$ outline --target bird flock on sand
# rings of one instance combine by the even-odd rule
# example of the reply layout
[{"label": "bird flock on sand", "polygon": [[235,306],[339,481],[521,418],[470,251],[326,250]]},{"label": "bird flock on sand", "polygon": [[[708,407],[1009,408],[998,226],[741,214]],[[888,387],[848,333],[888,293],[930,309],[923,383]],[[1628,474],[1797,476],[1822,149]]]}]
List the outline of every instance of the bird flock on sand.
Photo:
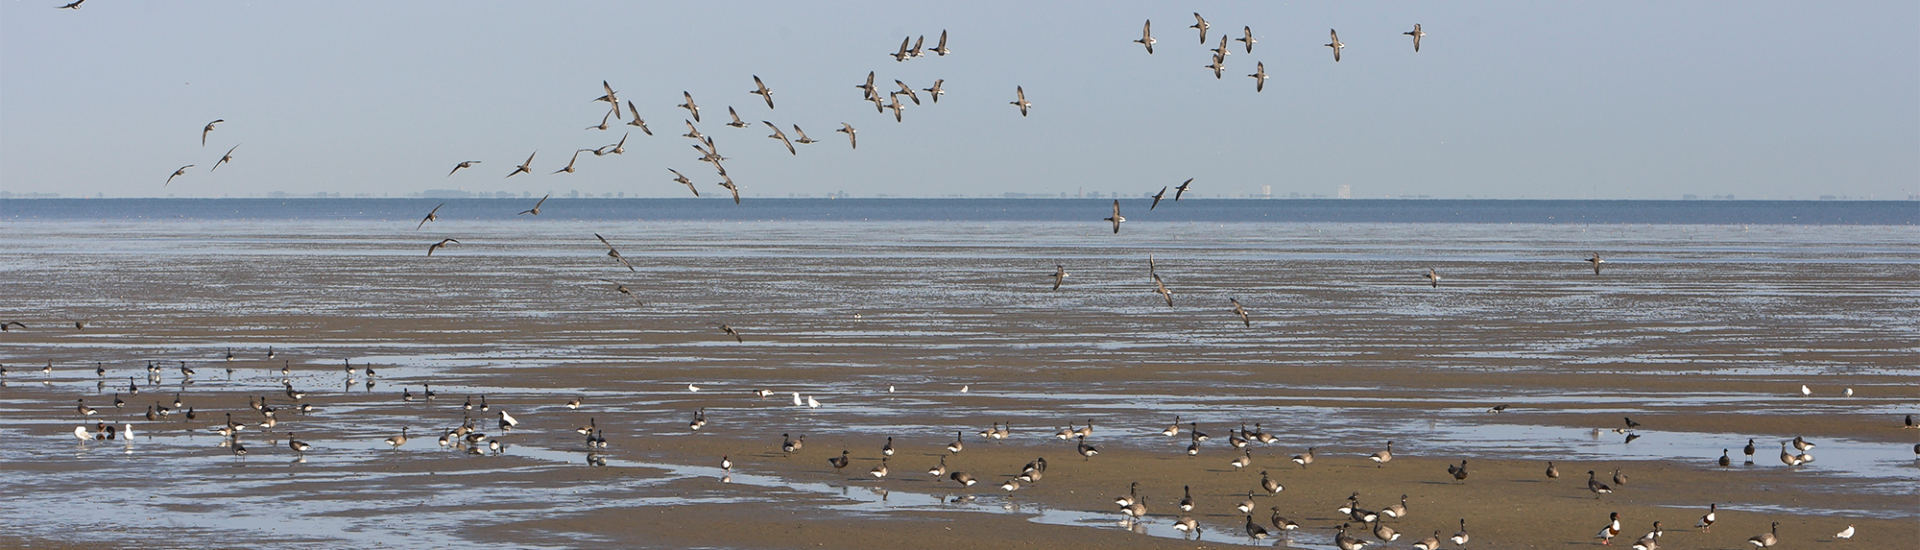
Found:
[{"label": "bird flock on sand", "polygon": [[[523,423],[505,409],[495,410],[481,394],[477,401],[470,395],[460,407],[460,419],[447,418],[449,427],[433,430],[439,446],[477,454],[500,454],[508,448],[498,435],[512,432]],[[290,377],[291,360],[284,361],[278,383],[285,399],[276,403],[267,396],[248,399],[255,419],[235,420],[233,412],[222,412],[223,421],[209,430],[222,436],[219,445],[237,457],[258,451],[247,449],[241,433],[257,427],[263,438],[277,447],[279,414],[289,409],[302,416],[314,411],[304,392],[296,389]],[[1375,511],[1363,506],[1356,491],[1337,510],[1346,522],[1332,528],[1335,547],[1348,550],[1419,535],[1395,530],[1387,522],[1403,523],[1413,511],[1406,494]],[[1253,517],[1259,507],[1255,497],[1279,495],[1285,488],[1266,470],[1258,470],[1259,478],[1235,507],[1244,517],[1241,533],[1254,540],[1290,536],[1302,526],[1284,515],[1281,506],[1269,506],[1271,531]],[[855,87],[861,90],[861,101],[871,102],[877,111],[903,123],[907,101],[920,107],[922,91],[929,102],[937,104],[946,92],[943,78],[922,89],[894,79],[897,90],[880,88],[875,70]],[[739,188],[728,173],[716,139],[696,126],[702,120],[700,108],[690,92],[682,92],[683,102],[675,106],[687,112],[685,124],[698,160],[709,164],[737,204],[741,200]],[[130,451],[135,428],[131,420],[116,427],[101,409],[90,406],[84,396],[76,401],[76,415],[93,423],[77,426],[72,433],[82,444],[116,439],[126,441]],[[608,104],[599,123],[585,128],[590,131],[609,131],[614,120],[653,136],[636,103],[622,98],[610,83],[602,80],[596,101]],[[1239,471],[1255,472],[1250,444],[1272,445],[1279,439],[1255,423],[1253,428],[1228,429],[1226,444],[1237,451],[1230,466]],[[937,464],[930,466],[925,474],[968,488],[982,481],[981,477],[949,466],[948,457],[959,455],[966,449],[964,432],[957,432]],[[949,56],[948,33],[943,29],[933,47],[925,48],[926,36],[908,37],[887,55],[899,63],[934,55]],[[1050,436],[1073,444],[1074,453],[1087,462],[1101,454],[1094,438],[1094,422],[1090,419],[1082,426],[1067,425]],[[1125,494],[1112,501],[1126,522],[1146,521],[1155,511],[1138,483],[1133,483]],[[1234,40],[1250,55],[1257,41],[1250,26],[1243,26],[1239,37],[1220,36],[1206,68],[1221,78]],[[144,418],[149,422],[171,421],[176,414],[191,422],[204,415],[184,403],[181,393],[175,393],[170,403],[162,399],[145,406]],[[798,145],[818,144],[797,124],[780,125],[765,119],[760,123],[772,132],[765,137],[778,141],[789,155],[798,155]],[[1187,456],[1199,456],[1204,442],[1213,441],[1196,422],[1181,423],[1178,417],[1158,433],[1165,437],[1188,437]],[[1019,473],[996,486],[1008,494],[1043,481],[1050,462],[1042,456],[1026,464]],[[594,416],[573,431],[584,437],[588,464],[606,465],[602,451],[609,445]],[[565,165],[550,174],[575,173],[583,152],[596,157],[624,154],[630,131],[610,145],[572,150]],[[1628,486],[1626,473],[1615,468],[1607,480],[1598,477],[1599,470],[1589,470],[1586,491],[1601,500]],[[1781,443],[1780,461],[1790,469],[1813,463],[1813,443],[1797,437]],[[1172,526],[1197,538],[1201,527],[1189,513],[1200,506],[1189,488],[1183,488]],[[1440,529],[1412,544],[1417,550],[1438,550],[1446,542],[1462,548],[1470,539],[1465,518],[1458,518],[1458,531],[1443,539]],[[897,450],[890,436],[879,450],[879,463],[866,474],[882,481],[896,474],[889,462]],[[304,462],[308,453],[325,452],[325,446],[299,439],[296,432],[284,432],[287,450]],[[349,359],[344,362],[344,377],[349,388],[363,375],[367,390],[372,391],[377,373],[370,363],[360,370]],[[1170,308],[1175,305],[1173,292],[1163,279],[1153,258],[1149,255],[1147,269],[1154,290]],[[756,96],[771,114],[776,104],[775,89],[758,75],[751,75],[753,88],[744,92]],[[1663,524],[1654,520],[1651,530],[1632,543],[1635,550],[1655,550],[1662,544]],[[1155,210],[1171,189],[1176,204],[1193,188],[1191,177],[1177,186],[1166,186],[1153,196],[1149,211]],[[1594,538],[1607,546],[1626,529],[1616,512]],[[1396,455],[1390,440],[1376,452],[1353,458],[1388,468]],[[606,255],[621,267],[637,272],[633,263],[619,251],[613,240],[596,233],[594,237],[607,249]],[[805,450],[806,435],[781,434],[780,454],[799,455]],[[997,423],[976,435],[987,441],[1005,440],[1013,436],[1013,422]],[[1309,447],[1289,460],[1303,470],[1330,457],[1317,454],[1317,447]],[[1781,541],[1777,521],[1769,531],[1746,540],[1759,549],[1775,546]],[[149,392],[157,390],[165,375],[160,364],[149,360],[144,370]],[[433,402],[438,397],[428,384],[416,395],[410,387],[402,388],[401,401]],[[1035,108],[1020,84],[1015,86],[1012,104],[1024,118]],[[1233,319],[1251,329],[1253,314],[1236,298],[1229,298]],[[1447,466],[1447,475],[1455,483],[1466,483],[1470,478],[1467,459]],[[410,427],[404,426],[381,443],[397,450],[410,443]],[[1157,43],[1150,20],[1143,25],[1138,43],[1151,56]],[[855,454],[845,449],[827,459],[828,466],[839,472],[849,466]],[[609,279],[597,279],[640,306],[645,304],[626,284]],[[1717,503],[1712,503],[1695,525],[1705,536],[1717,519]],[[696,182],[675,168],[668,168],[673,182],[686,186],[693,195],[700,196]],[[1116,199],[1106,220],[1116,235],[1126,220]],[[1070,274],[1065,264],[1056,264],[1050,279],[1052,290],[1059,291]],[[1340,62],[1345,46],[1335,30],[1330,30],[1328,46],[1335,62]],[[1211,25],[1200,13],[1193,13],[1200,44],[1207,45]],[[741,331],[728,323],[716,323],[718,332],[740,344],[746,340]],[[822,408],[817,397],[792,393],[793,407]],[[216,119],[202,126],[200,137],[204,148],[225,119]],[[427,246],[427,257],[462,242],[449,236]],[[688,429],[697,432],[709,424],[708,410],[702,408],[687,425]],[[726,126],[738,129],[752,128],[730,104]],[[530,173],[538,151],[534,151],[505,177]],[[1641,425],[1627,417],[1623,426],[1612,430],[1634,440]],[[1255,92],[1261,92],[1269,75],[1259,61],[1250,77],[1256,81]],[[857,129],[842,121],[837,132],[846,134],[851,149],[858,149]],[[1419,52],[1425,33],[1418,23],[1408,33],[1413,51]],[[416,225],[416,231],[439,219],[443,203],[435,206]],[[178,366],[183,389],[198,373],[182,360]],[[234,160],[235,143],[210,166],[209,173]],[[482,164],[482,160],[463,160],[454,165],[447,178]],[[1604,261],[1598,252],[1585,259],[1596,276],[1601,275]],[[518,214],[540,216],[548,194]],[[10,331],[31,329],[21,321],[0,321],[0,330]],[[136,398],[142,390],[135,377],[127,377],[126,395]],[[564,403],[569,411],[591,410],[581,397]],[[1752,464],[1757,445],[1751,438],[1743,449],[1746,464]],[[1430,268],[1422,275],[1432,287],[1440,286],[1441,275]],[[164,187],[197,165],[187,164],[170,173]],[[104,364],[96,364],[95,372],[103,389],[109,379]],[[1556,464],[1548,461],[1544,476],[1551,481],[1561,476]],[[225,356],[229,380],[237,357],[230,349]],[[752,398],[765,399],[777,393],[772,390],[758,389],[751,392]],[[1721,468],[1731,466],[1730,448],[1716,461]],[[128,405],[116,392],[111,405],[116,412]],[[1853,525],[1833,536],[1844,541],[1854,535]],[[730,473],[736,464],[728,457],[721,457],[721,468]],[[490,417],[495,433],[489,436],[480,417]],[[55,365],[51,360],[40,370],[50,378]],[[0,364],[0,385],[4,385],[9,371]],[[1491,407],[1490,414],[1508,411],[1509,405]],[[1903,428],[1919,428],[1910,414]],[[85,330],[87,321],[74,321],[74,330]],[[78,10],[84,0],[59,7]],[[268,361],[278,357],[271,347],[264,354]],[[687,384],[687,392],[700,392],[700,386]],[[1802,385],[1800,393],[1811,396],[1812,389]],[[1718,544],[1693,540],[1689,545]],[[1842,395],[1852,396],[1850,387]]]}]

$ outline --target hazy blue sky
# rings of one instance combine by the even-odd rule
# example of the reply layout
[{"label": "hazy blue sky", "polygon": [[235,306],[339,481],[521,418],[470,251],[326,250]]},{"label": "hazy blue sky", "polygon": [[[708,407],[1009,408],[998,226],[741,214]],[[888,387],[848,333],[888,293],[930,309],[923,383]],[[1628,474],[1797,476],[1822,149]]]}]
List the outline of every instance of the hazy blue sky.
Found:
[{"label": "hazy blue sky", "polygon": [[[712,197],[719,179],[683,138],[681,90],[692,92],[733,176],[748,197],[847,191],[857,196],[976,196],[1006,192],[1151,192],[1191,177],[1204,196],[1236,196],[1261,192],[1323,194],[1349,184],[1355,197],[1678,198],[1683,194],[1809,199],[1822,194],[1899,198],[1920,190],[1920,2],[1504,2],[1170,3],[894,2],[141,2],[90,0],[79,10],[55,10],[62,0],[0,2],[0,190],[84,196],[260,196],[273,191],[402,194],[432,189],[682,196],[667,167],[689,174]],[[552,175],[574,150],[611,144],[631,127],[583,131],[600,121],[603,78],[636,104],[657,135],[633,135],[623,156],[582,157],[576,173]],[[898,78],[919,89],[945,78],[945,98],[906,109],[904,124],[876,112],[854,86],[876,70],[884,92]],[[1234,41],[1224,80],[1215,80],[1189,14],[1197,9],[1213,24],[1210,41],[1250,25],[1259,41],[1249,55]],[[954,54],[896,62],[887,56],[907,34],[934,39],[945,28]],[[816,140],[791,157],[760,121],[800,125]],[[1149,18],[1160,41],[1153,56],[1132,42]],[[748,92],[756,73],[775,90],[776,111]],[[1325,44],[1329,27],[1349,46],[1337,65]],[[1026,119],[1010,104],[1021,85],[1035,108]],[[1258,60],[1272,77],[1261,94],[1248,77]],[[835,131],[844,120],[860,129],[858,151]],[[535,149],[534,174],[502,178]],[[1417,55],[1405,33],[1417,22],[1429,33]],[[729,104],[753,127],[724,127]],[[185,163],[199,165],[163,188],[168,175]],[[206,171],[236,143],[233,164]],[[225,118],[202,147],[201,126]],[[484,163],[446,177],[464,159]]]}]

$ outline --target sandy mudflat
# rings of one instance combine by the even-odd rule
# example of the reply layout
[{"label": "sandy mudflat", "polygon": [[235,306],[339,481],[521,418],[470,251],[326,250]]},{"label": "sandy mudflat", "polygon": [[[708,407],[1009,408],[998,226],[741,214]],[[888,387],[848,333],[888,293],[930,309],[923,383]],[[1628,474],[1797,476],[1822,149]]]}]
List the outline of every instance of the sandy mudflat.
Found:
[{"label": "sandy mudflat", "polygon": [[[1737,548],[1778,520],[1784,548],[1815,548],[1852,523],[1858,548],[1920,548],[1920,431],[1898,428],[1920,401],[1915,345],[1920,250],[1881,243],[1855,248],[1859,230],[1805,227],[1753,236],[1736,228],[1516,228],[1443,226],[1435,237],[1411,226],[1293,235],[1218,234],[1210,227],[1161,227],[1151,251],[1177,302],[1171,309],[1145,284],[1145,253],[1088,235],[1009,245],[1026,227],[985,226],[962,243],[929,244],[930,229],[880,223],[904,242],[886,243],[840,225],[647,226],[682,241],[626,249],[641,272],[612,266],[585,226],[476,227],[459,253],[426,259],[404,234],[367,223],[336,226],[235,226],[126,230],[116,254],[63,253],[55,245],[95,231],[56,223],[15,226],[3,251],[0,314],[32,326],[0,335],[0,459],[1,547],[249,547],[270,539],[285,547],[712,547],[727,548],[1204,547],[1250,544],[1235,506],[1267,470],[1286,490],[1257,498],[1256,521],[1269,528],[1270,507],[1303,526],[1284,542],[1330,549],[1337,505],[1353,492],[1372,510],[1408,497],[1409,517],[1387,521],[1404,549],[1436,530],[1451,537],[1464,517],[1475,549],[1590,546],[1611,511],[1622,514],[1621,546],[1663,521],[1662,548]],[[77,442],[75,398],[139,432],[134,441]],[[442,448],[434,440],[468,415],[508,448],[499,456]],[[250,396],[282,408],[274,428],[242,431],[247,456],[234,456],[210,430],[226,418],[261,423]],[[925,475],[959,430],[967,448],[947,463],[983,480],[969,489]],[[1251,444],[1253,466],[1236,471],[1227,433],[1245,423],[1279,437],[1273,445]],[[1084,461],[1053,431],[1091,419],[1101,455]],[[1148,499],[1148,520],[1131,532],[1112,502],[1136,481]],[[1184,485],[1192,488],[1202,538],[1183,542],[1171,528]],[[1158,435],[1177,415],[1212,435],[1197,458],[1184,454],[1188,438]],[[1009,496],[997,486],[1037,456],[1051,464],[1043,479]],[[1564,252],[1601,245],[1620,251],[1601,278]],[[1811,439],[1816,462],[1791,470],[1778,461],[1781,440]],[[199,418],[145,421],[145,408],[178,396]],[[604,429],[608,466],[589,466],[580,425]],[[1587,469],[1631,478],[1602,499],[1584,489]],[[885,480],[868,477],[889,435],[898,449]],[[1393,440],[1397,459],[1379,469],[1364,458]],[[286,445],[287,432],[316,446],[303,463]],[[780,452],[781,433],[809,436],[794,457]],[[1059,261],[1074,273],[1057,293],[1046,276]],[[1013,424],[1005,442],[975,435],[998,421]],[[1717,501],[1721,520],[1707,533],[1692,526]],[[1252,328],[1226,310],[1229,296],[1253,310]],[[317,410],[293,412],[282,377]],[[1319,460],[1304,470],[1285,459],[1312,446]],[[381,442],[405,425],[413,439],[397,451]],[[1628,416],[1643,424],[1632,441],[1613,431]],[[1430,265],[1448,276],[1436,290],[1417,275]],[[1457,483],[1444,470],[1465,458],[1471,476]],[[794,391],[822,401],[819,410],[790,405]],[[854,462],[844,473],[826,465],[845,448]],[[510,433],[495,426],[502,409],[523,423]],[[704,407],[710,424],[693,434],[685,426]],[[623,281],[641,296],[625,297],[600,279]],[[1750,467],[1739,450],[1751,438],[1759,448]],[[1722,449],[1732,449],[1733,468],[1713,466]],[[718,332],[720,322],[739,328],[745,343]],[[159,383],[148,382],[146,361],[160,361]],[[1564,477],[1546,480],[1545,461],[1554,460]],[[463,410],[483,394],[493,411]]]}]

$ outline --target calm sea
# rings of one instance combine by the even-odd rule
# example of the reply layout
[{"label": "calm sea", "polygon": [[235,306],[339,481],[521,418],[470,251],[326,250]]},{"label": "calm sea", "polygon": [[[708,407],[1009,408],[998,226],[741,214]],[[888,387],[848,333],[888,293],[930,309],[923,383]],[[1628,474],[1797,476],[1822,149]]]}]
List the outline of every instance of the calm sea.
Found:
[{"label": "calm sea", "polygon": [[[1289,222],[1342,223],[1598,224],[1909,225],[1920,223],[1920,201],[1618,201],[1460,200],[1167,200],[1149,211],[1150,199],[1121,199],[1122,212],[1130,221],[1234,223]],[[741,204],[711,199],[555,199],[543,204],[540,220],[753,221],[933,221],[1098,222],[1110,213],[1109,199],[750,199]],[[167,220],[416,220],[444,201],[438,215],[447,220],[508,219],[533,206],[534,199],[0,199],[0,221]]]}]

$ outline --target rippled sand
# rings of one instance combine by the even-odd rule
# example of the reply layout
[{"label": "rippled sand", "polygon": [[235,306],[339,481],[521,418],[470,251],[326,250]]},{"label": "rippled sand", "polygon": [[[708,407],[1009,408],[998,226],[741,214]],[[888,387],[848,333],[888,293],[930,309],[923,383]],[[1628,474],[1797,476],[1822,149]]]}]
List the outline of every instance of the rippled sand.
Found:
[{"label": "rippled sand", "polygon": [[[1920,251],[1911,228],[1857,227],[1131,224],[1117,237],[1095,224],[713,223],[437,223],[423,231],[377,222],[12,223],[0,248],[0,314],[33,327],[1,334],[0,463],[0,520],[16,527],[0,545],[204,546],[200,541],[284,541],[287,547],[450,547],[488,541],[527,547],[630,546],[667,547],[1170,546],[1182,486],[1191,486],[1205,545],[1248,542],[1236,505],[1267,470],[1287,490],[1254,499],[1263,526],[1273,507],[1302,525],[1291,545],[1330,549],[1337,505],[1355,490],[1370,509],[1409,497],[1399,548],[1466,518],[1476,548],[1586,545],[1614,510],[1625,518],[1624,544],[1663,520],[1663,547],[1733,548],[1777,520],[1785,543],[1802,548],[1854,523],[1868,547],[1917,547],[1916,432],[1897,429],[1917,400]],[[443,449],[434,441],[479,395],[523,424],[499,434],[493,412],[472,414],[508,448],[500,457]],[[257,424],[249,396],[287,406],[280,368],[317,411],[280,413],[275,429],[244,431],[248,456],[234,457],[210,431],[227,413]],[[139,433],[133,441],[77,442],[75,397]],[[947,462],[984,480],[969,489],[925,475],[958,430],[968,448]],[[1243,422],[1279,437],[1273,445],[1252,444],[1253,467],[1236,471],[1226,436]],[[1111,501],[1136,480],[1150,499],[1146,523],[1123,527]],[[1085,461],[1053,431],[1092,420],[1101,455]],[[1790,470],[1778,462],[1779,442],[1797,435],[1818,443],[1815,463]],[[1037,456],[1051,462],[1045,478],[1009,496],[997,486]],[[592,420],[606,432],[608,466],[590,466],[579,427]],[[1214,437],[1188,458],[1185,438],[1158,435],[1178,415]],[[145,407],[178,395],[200,418],[146,422]],[[1628,473],[1629,483],[1599,500],[1585,490],[1585,471]],[[885,481],[867,477],[889,435],[900,450]],[[593,233],[606,234],[637,267],[632,273],[605,256]],[[1169,309],[1147,277],[1148,253],[1175,296]],[[1397,459],[1380,469],[1364,458],[1391,439]],[[1722,504],[1710,533],[1691,529],[1710,501]],[[287,432],[317,447],[301,463],[285,445]],[[781,433],[809,436],[795,457],[780,452]],[[1005,442],[975,435],[998,421],[1014,426]],[[1312,445],[1320,458],[1305,470],[1285,460]],[[1456,484],[1444,464],[1469,459],[1471,477]],[[1595,250],[1609,257],[1600,277],[1579,260]],[[381,443],[405,425],[414,439],[396,451]],[[425,246],[449,235],[463,243],[426,258]],[[1252,310],[1251,328],[1228,311],[1231,296]],[[845,473],[825,464],[843,448],[855,459]],[[820,409],[792,407],[792,391],[818,398]],[[348,383],[342,362],[378,371]],[[1050,290],[1055,263],[1072,273],[1058,292]],[[711,424],[692,434],[686,424],[703,407]],[[163,362],[159,385],[145,382],[148,360]],[[1759,446],[1754,466],[1740,464],[1749,437]],[[1733,468],[1714,467],[1721,448],[1732,449]],[[1621,416],[1644,424],[1628,443]],[[1545,480],[1545,460],[1555,460],[1564,477]],[[1421,276],[1430,266],[1444,277],[1436,289]],[[199,372],[184,382],[178,360]]]}]

